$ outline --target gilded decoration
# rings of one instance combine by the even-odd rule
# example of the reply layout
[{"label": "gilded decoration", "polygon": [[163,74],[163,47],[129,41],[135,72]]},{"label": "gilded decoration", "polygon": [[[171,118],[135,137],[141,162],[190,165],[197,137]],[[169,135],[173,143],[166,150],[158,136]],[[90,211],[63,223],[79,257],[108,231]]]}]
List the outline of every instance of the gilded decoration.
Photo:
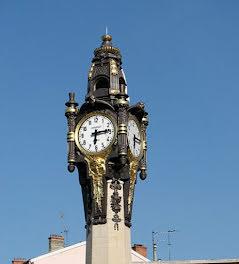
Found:
[{"label": "gilded decoration", "polygon": [[138,169],[139,161],[134,157],[130,151],[129,150],[130,162],[130,166],[129,170],[130,178],[130,184],[128,200],[128,213],[130,213],[131,209],[131,205],[133,200],[134,190],[136,180]]},{"label": "gilded decoration", "polygon": [[102,41],[111,41],[112,40],[112,36],[111,36],[107,34],[103,36],[102,35],[102,39],[101,37]]},{"label": "gilded decoration", "polygon": [[74,142],[75,140],[75,132],[68,132],[67,135],[67,142]]},{"label": "gilded decoration", "polygon": [[111,59],[110,62],[110,71],[112,75],[117,75],[118,73],[117,65],[115,60]]},{"label": "gilded decoration", "polygon": [[88,79],[91,79],[93,71],[95,64],[96,63],[92,63],[90,70],[89,69]]},{"label": "gilded decoration", "polygon": [[119,49],[112,46],[103,46],[99,48],[97,48],[95,49],[94,54],[96,57],[98,53],[101,52],[106,52],[114,54],[120,54],[120,53]]},{"label": "gilded decoration", "polygon": [[111,150],[111,147],[104,152],[98,155],[87,155],[85,156],[85,160],[87,161],[89,169],[89,174],[91,178],[92,176],[93,189],[93,193],[94,199],[100,211],[102,211],[102,199],[104,194],[103,189],[103,176],[106,172],[106,161],[107,157]]}]

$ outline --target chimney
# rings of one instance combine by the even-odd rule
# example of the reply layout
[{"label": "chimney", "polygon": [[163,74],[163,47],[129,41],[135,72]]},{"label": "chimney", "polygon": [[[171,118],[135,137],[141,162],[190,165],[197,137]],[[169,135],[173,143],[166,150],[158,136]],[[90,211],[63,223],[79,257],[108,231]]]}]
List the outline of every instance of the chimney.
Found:
[{"label": "chimney", "polygon": [[23,264],[27,262],[27,260],[22,258],[15,258],[12,260],[12,264]]},{"label": "chimney", "polygon": [[140,244],[134,244],[134,247],[133,245],[132,249],[146,258],[147,256],[147,247],[144,246]]},{"label": "chimney", "polygon": [[50,235],[49,239],[48,237],[49,241],[49,252],[50,252],[64,248],[64,237],[62,236],[54,235]]}]

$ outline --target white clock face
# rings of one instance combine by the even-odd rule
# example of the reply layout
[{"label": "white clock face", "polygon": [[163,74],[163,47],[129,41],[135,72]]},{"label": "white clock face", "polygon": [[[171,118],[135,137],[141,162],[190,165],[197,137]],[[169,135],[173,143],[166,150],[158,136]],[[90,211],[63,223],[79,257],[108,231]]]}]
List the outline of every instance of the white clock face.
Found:
[{"label": "white clock face", "polygon": [[129,119],[127,129],[128,142],[131,153],[137,158],[138,158],[141,156],[142,152],[142,139],[141,134],[139,129],[140,129],[137,123],[134,119]]},{"label": "white clock face", "polygon": [[107,149],[111,144],[115,137],[115,127],[112,121],[108,116],[101,114],[96,114],[90,116],[84,120],[81,124],[79,128],[79,130],[76,136],[78,137],[76,142],[78,142],[82,150],[90,154],[95,154],[99,152],[101,152]]}]

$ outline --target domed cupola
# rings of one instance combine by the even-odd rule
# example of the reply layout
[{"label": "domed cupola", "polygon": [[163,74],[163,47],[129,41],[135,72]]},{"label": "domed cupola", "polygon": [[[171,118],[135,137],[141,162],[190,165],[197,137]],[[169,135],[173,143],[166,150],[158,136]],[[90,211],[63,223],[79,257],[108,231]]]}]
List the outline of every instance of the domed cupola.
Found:
[{"label": "domed cupola", "polygon": [[122,64],[120,50],[117,48],[112,46],[112,37],[107,34],[102,37],[102,43],[101,47],[95,49],[94,53],[95,57],[93,58],[91,67],[89,71],[88,78],[88,93],[85,99],[93,98],[102,100],[110,102],[113,104],[117,94],[127,95],[127,87],[126,80],[121,64]]}]

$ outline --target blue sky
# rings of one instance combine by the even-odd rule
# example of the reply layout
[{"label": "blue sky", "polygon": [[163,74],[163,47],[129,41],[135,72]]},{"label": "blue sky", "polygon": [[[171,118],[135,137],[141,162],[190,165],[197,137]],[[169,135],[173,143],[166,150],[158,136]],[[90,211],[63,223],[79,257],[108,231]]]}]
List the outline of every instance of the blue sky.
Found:
[{"label": "blue sky", "polygon": [[[173,228],[179,231],[172,235],[172,260],[193,259],[239,258],[238,243],[239,233],[238,229],[239,215],[238,207],[239,165],[239,103],[239,15],[239,2],[231,0],[179,0],[123,1],[117,2],[108,1],[44,0],[39,1],[21,0],[0,0],[0,39],[1,135],[0,139],[1,149],[0,225],[1,229],[0,242],[1,246],[0,257],[1,263],[10,263],[14,257],[30,258],[48,252],[48,234],[58,234],[62,231],[60,214],[65,212],[65,224],[69,230],[68,245],[85,240],[83,206],[77,173],[70,174],[67,170],[67,148],[66,139],[67,123],[64,115],[65,103],[68,99],[68,92],[75,92],[77,102],[83,102],[87,86],[87,75],[93,56],[93,50],[101,44],[100,38],[104,33],[106,24],[113,39],[113,44],[121,50],[131,103],[144,101],[149,114],[148,141],[148,179],[143,182],[139,179],[136,186],[133,213],[132,242],[147,245],[148,257],[152,257],[151,230],[166,231]],[[160,241],[158,256],[167,261],[167,244]],[[167,239],[163,234],[158,239]]]}]

